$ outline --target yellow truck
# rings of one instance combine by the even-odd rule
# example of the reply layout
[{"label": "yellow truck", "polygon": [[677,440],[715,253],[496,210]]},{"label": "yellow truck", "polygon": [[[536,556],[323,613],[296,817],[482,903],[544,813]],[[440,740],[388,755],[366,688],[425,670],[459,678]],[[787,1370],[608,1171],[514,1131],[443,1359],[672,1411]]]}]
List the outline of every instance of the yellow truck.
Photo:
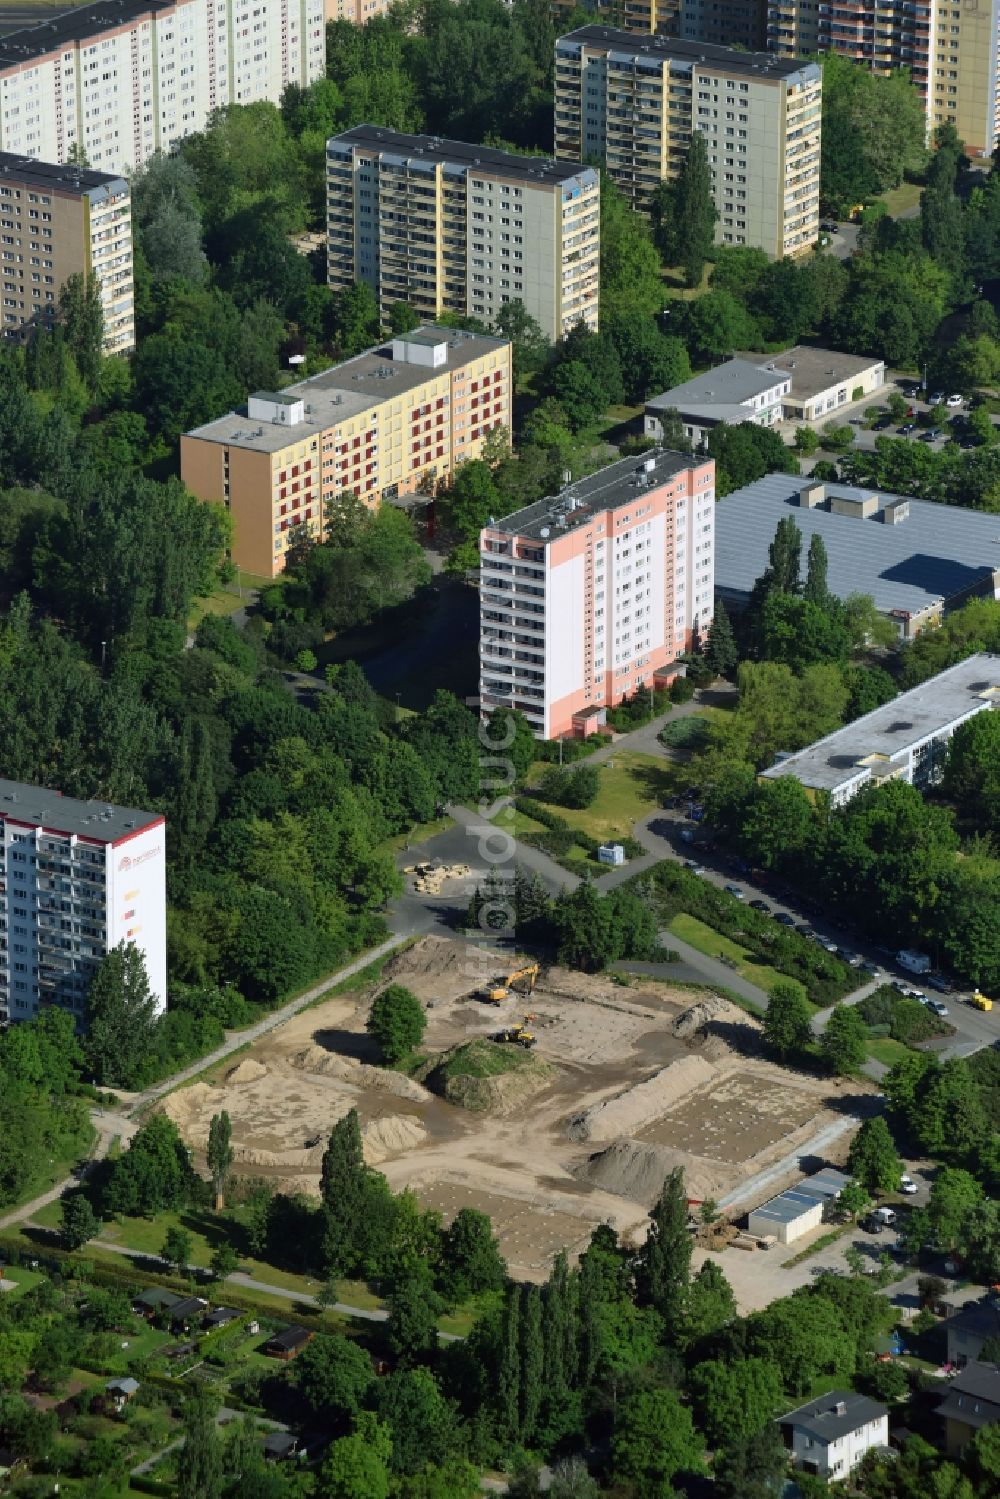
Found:
[{"label": "yellow truck", "polygon": [[974,1007],[982,1011],[988,1012],[992,1010],[993,1006],[993,1000],[983,994],[976,988],[971,995],[970,1002]]}]

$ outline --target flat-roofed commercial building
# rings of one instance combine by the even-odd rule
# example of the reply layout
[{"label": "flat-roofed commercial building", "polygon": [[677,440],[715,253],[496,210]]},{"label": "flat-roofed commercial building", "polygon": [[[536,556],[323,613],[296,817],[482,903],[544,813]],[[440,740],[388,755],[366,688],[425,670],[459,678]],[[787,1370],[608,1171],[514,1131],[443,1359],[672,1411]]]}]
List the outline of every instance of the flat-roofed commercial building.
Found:
[{"label": "flat-roofed commercial building", "polygon": [[0,149],[53,162],[65,162],[74,149],[83,151],[92,168],[118,173],[137,168],[157,150],[167,150],[184,137],[205,128],[214,109],[268,99],[276,105],[290,84],[305,86],[325,74],[324,0],[95,0],[74,9],[51,14],[0,38]]},{"label": "flat-roofed commercial building", "polygon": [[923,789],[936,783],[942,774],[949,741],[958,727],[980,713],[1000,707],[1000,656],[979,652],[800,751],[785,756],[762,774],[768,780],[793,775],[809,792],[826,792],[833,805],[841,805],[867,787],[898,779]]},{"label": "flat-roofed commercial building", "polygon": [[106,954],[121,942],[133,942],[143,955],[150,986],[161,1012],[166,1006],[165,820],[160,814],[68,797],[50,789],[0,778],[0,1021],[32,1019],[43,1005],[56,1002],[83,1018],[89,983]]},{"label": "flat-roofed commercial building", "polygon": [[632,204],[640,208],[662,180],[677,176],[695,128],[705,135],[718,215],[716,238],[719,243],[759,247],[774,258],[808,252],[818,239],[822,76],[817,64],[656,35],[644,37],[591,24],[558,39],[555,48],[555,141],[557,158],[602,161]]},{"label": "flat-roofed commercial building", "polygon": [[743,609],[755,582],[768,566],[768,550],[780,520],[792,514],[802,534],[804,555],[814,534],[820,536],[828,554],[828,588],[841,599],[857,593],[870,596],[879,612],[894,623],[903,639],[913,638],[923,627],[939,622],[943,614],[977,596],[1000,599],[1000,543],[996,518],[986,512],[774,473],[722,498],[716,513],[716,593],[729,608]]},{"label": "flat-roofed commercial building", "polygon": [[181,478],[194,495],[226,505],[234,521],[233,561],[254,574],[272,577],[283,571],[289,532],[301,524],[320,537],[326,503],[349,490],[373,507],[420,490],[429,493],[463,461],[481,456],[485,440],[494,429],[511,425],[511,344],[499,338],[426,325],[285,389],[251,395],[245,411],[230,413],[181,437]]},{"label": "flat-roofed commercial building", "polygon": [[19,336],[36,323],[51,324],[56,314],[60,287],[73,273],[95,279],[100,289],[104,326],[104,351],[109,354],[129,353],[135,346],[133,266],[130,188],[126,179],[87,169],[29,160],[0,151],[0,279],[2,294],[2,330],[6,336]]},{"label": "flat-roofed commercial building", "polygon": [[713,426],[749,423],[770,427],[782,419],[783,401],[791,389],[791,373],[770,364],[753,363],[748,359],[734,358],[646,402],[644,425],[645,435],[661,441],[663,435],[661,419],[666,411],[677,411],[684,426],[685,436],[697,446],[702,443]]},{"label": "flat-roofed commercial building", "polygon": [[841,408],[871,396],[884,386],[886,372],[884,360],[839,352],[811,345],[798,345],[762,359],[760,355],[744,354],[739,358],[757,361],[762,367],[779,366],[790,375],[790,388],[782,402],[783,420],[801,422],[826,420]]},{"label": "flat-roofed commercial building", "polygon": [[713,609],[714,463],[655,448],[638,458],[623,459],[484,529],[481,535],[480,697],[484,712],[502,706],[521,709],[539,738],[589,734],[603,722],[606,709],[636,692],[677,675],[676,657],[707,632]]},{"label": "flat-roofed commercial building", "polygon": [[930,0],[901,4],[888,0],[834,0],[820,5],[811,0],[767,0],[767,48],[785,57],[833,50],[882,76],[905,67],[924,101],[928,135],[941,124],[952,124],[972,156],[991,156],[1000,135],[1000,0],[990,0],[982,5],[965,0]]},{"label": "flat-roofed commercial building", "polygon": [[592,167],[507,152],[362,124],[331,139],[327,146],[327,244],[329,285],[339,289],[361,281],[375,288],[384,317],[395,302],[406,302],[422,317],[433,319],[450,310],[492,322],[506,302],[520,300],[551,342],[560,339],[579,321],[596,330],[598,322],[600,215],[598,174]]}]

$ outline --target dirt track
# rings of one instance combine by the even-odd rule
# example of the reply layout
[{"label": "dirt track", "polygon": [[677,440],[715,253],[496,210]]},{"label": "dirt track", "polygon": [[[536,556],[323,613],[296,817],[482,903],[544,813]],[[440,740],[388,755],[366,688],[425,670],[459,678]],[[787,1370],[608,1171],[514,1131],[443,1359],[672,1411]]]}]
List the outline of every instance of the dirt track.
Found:
[{"label": "dirt track", "polygon": [[[725,1001],[651,981],[625,987],[607,979],[552,969],[529,999],[515,996],[496,1007],[475,997],[475,988],[502,968],[473,946],[432,936],[390,961],[382,982],[403,982],[426,1003],[428,1023],[422,1051],[432,1055],[530,1015],[539,1055],[555,1068],[531,1099],[506,1117],[475,1115],[442,1100],[411,1079],[379,1067],[364,1025],[374,990],[337,996],[294,1017],[255,1044],[237,1064],[168,1097],[163,1106],[198,1153],[204,1150],[211,1115],[226,1107],[232,1119],[237,1171],[281,1181],[283,1189],[316,1193],[325,1140],[333,1123],[351,1107],[358,1108],[368,1162],[379,1167],[396,1190],[407,1186],[448,1218],[464,1205],[490,1212],[513,1272],[539,1278],[557,1249],[579,1250],[595,1225],[606,1220],[627,1235],[639,1236],[667,1169],[682,1164],[690,1197],[719,1197],[835,1116],[827,1105],[837,1103],[829,1084],[779,1069],[761,1057],[756,1024]],[[688,1019],[699,997],[710,1002]]]}]

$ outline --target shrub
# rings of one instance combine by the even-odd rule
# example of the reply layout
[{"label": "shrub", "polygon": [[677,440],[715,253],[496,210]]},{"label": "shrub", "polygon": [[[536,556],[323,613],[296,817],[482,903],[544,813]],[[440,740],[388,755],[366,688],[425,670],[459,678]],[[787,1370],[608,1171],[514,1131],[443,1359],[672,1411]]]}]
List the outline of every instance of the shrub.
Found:
[{"label": "shrub", "polygon": [[541,797],[562,806],[575,809],[584,809],[592,804],[600,788],[600,772],[594,765],[583,765],[568,771],[554,767],[544,773],[540,788]]},{"label": "shrub", "polygon": [[669,688],[669,695],[672,702],[676,704],[681,704],[689,701],[693,698],[695,691],[695,685],[687,676],[676,678]]}]

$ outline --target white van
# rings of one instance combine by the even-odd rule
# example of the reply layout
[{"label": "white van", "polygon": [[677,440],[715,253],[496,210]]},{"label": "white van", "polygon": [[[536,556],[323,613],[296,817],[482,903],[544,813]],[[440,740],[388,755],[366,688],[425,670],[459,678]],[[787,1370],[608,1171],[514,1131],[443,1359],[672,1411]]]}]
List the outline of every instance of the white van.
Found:
[{"label": "white van", "polygon": [[925,974],[931,970],[931,960],[927,955],[915,950],[904,949],[897,952],[896,961],[898,965],[909,972],[916,974]]}]

